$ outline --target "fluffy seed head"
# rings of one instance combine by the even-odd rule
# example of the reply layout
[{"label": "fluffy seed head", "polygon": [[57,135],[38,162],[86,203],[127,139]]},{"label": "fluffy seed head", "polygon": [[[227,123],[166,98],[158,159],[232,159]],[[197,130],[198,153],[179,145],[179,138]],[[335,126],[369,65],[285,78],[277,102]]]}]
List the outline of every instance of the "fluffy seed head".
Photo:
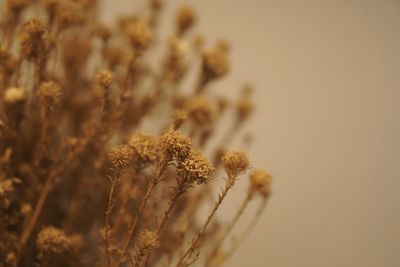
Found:
[{"label": "fluffy seed head", "polygon": [[201,152],[196,150],[192,150],[187,158],[179,164],[178,169],[178,175],[185,181],[196,184],[200,184],[207,183],[211,178],[211,176],[215,169],[209,161]]},{"label": "fluffy seed head", "polygon": [[50,226],[45,228],[40,231],[37,238],[36,243],[39,253],[39,257],[43,257],[49,254],[60,254],[64,253],[70,249],[70,241],[63,231],[54,227]]},{"label": "fluffy seed head", "polygon": [[37,93],[39,98],[41,102],[49,107],[53,107],[59,100],[61,96],[62,93],[60,88],[58,84],[52,81],[45,81],[47,82],[42,82],[40,85]]},{"label": "fluffy seed head", "polygon": [[113,75],[110,71],[106,70],[100,70],[96,75],[96,83],[104,88],[110,88],[113,82]]},{"label": "fluffy seed head", "polygon": [[228,152],[223,156],[222,161],[225,169],[229,177],[236,177],[245,171],[246,171],[249,166],[249,162],[248,158],[244,152],[242,151],[235,150],[233,151]]},{"label": "fluffy seed head", "polygon": [[136,246],[137,252],[143,255],[148,255],[151,251],[159,246],[159,236],[154,232],[146,229],[141,232],[140,233],[137,239]]},{"label": "fluffy seed head", "polygon": [[39,56],[43,56],[47,49],[48,43],[44,36],[48,29],[48,25],[43,19],[39,18],[32,18],[26,22],[22,25],[22,29],[19,38],[20,38],[21,52],[26,58],[30,60],[36,60]]},{"label": "fluffy seed head", "polygon": [[188,99],[186,103],[185,104],[187,112],[189,117],[195,124],[202,125],[206,124],[211,123],[212,120],[214,115],[214,112],[209,101],[206,97],[202,96],[195,96],[193,97]]},{"label": "fluffy seed head", "polygon": [[256,193],[256,192],[260,193],[263,197],[268,197],[270,193],[271,189],[270,190],[271,179],[271,175],[265,171],[263,170],[256,170],[251,173],[250,178],[250,182],[251,184],[250,189],[252,193]]},{"label": "fluffy seed head", "polygon": [[180,35],[185,33],[195,22],[196,20],[196,16],[194,11],[191,7],[184,5],[182,5],[178,10],[176,16],[176,24],[178,32]]},{"label": "fluffy seed head", "polygon": [[179,131],[172,129],[167,129],[162,135],[160,139],[160,147],[166,161],[168,162],[172,160],[180,161],[184,159],[189,155],[191,148],[191,140],[183,135]]},{"label": "fluffy seed head", "polygon": [[131,22],[126,25],[126,33],[132,45],[138,50],[142,50],[146,48],[150,45],[152,38],[152,33],[148,25],[142,20],[137,20],[132,22]]},{"label": "fluffy seed head", "polygon": [[133,150],[133,155],[134,161],[140,165],[144,165],[152,163],[156,161],[158,157],[159,153],[158,141],[156,137],[148,134],[136,133],[132,135],[129,141],[129,145]]},{"label": "fluffy seed head", "polygon": [[132,160],[133,150],[131,147],[125,144],[121,144],[111,148],[109,152],[109,156],[111,163],[114,168],[120,169],[126,167],[130,162]]},{"label": "fluffy seed head", "polygon": [[226,51],[222,50],[218,48],[215,48],[209,51],[208,51],[203,54],[203,65],[202,63],[203,74],[208,80],[212,80],[220,78],[224,76],[229,72],[230,68],[230,63]]}]

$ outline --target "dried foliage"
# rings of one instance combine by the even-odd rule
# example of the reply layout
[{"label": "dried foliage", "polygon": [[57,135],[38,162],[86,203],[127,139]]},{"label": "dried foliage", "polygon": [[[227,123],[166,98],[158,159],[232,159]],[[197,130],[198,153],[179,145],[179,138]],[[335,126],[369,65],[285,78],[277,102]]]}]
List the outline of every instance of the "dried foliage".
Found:
[{"label": "dried foliage", "polygon": [[[246,232],[236,240],[243,240],[259,218],[270,195],[270,175],[262,170],[255,170],[249,176],[245,197],[235,216],[226,223],[218,218],[218,211],[237,181],[252,166],[244,151],[229,149],[233,137],[238,135],[243,124],[252,113],[251,86],[245,86],[241,95],[233,105],[223,96],[216,96],[211,84],[229,73],[230,67],[229,55],[230,45],[225,41],[219,41],[211,48],[204,48],[204,37],[191,33],[198,16],[190,6],[179,7],[173,23],[174,35],[165,42],[156,34],[163,5],[163,0],[149,0],[144,10],[125,17],[120,17],[115,28],[101,24],[97,14],[99,8],[97,0],[6,0],[1,20],[0,75],[0,267],[13,266],[187,266],[192,265],[221,266],[239,246],[241,242],[226,242],[249,203],[257,202],[260,206]],[[157,47],[164,49],[155,65],[150,56],[157,55]],[[185,83],[192,72],[196,80],[189,86]],[[220,133],[227,124],[228,129],[222,139]],[[205,216],[200,210],[209,211]],[[221,182],[224,188],[218,192]]]}]

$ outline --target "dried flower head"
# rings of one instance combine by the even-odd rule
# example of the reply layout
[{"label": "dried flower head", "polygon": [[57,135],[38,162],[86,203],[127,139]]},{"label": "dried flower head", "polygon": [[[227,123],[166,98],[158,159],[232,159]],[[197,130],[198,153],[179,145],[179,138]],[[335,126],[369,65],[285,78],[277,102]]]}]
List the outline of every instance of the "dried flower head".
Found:
[{"label": "dried flower head", "polygon": [[211,123],[214,116],[214,112],[209,101],[206,97],[202,96],[195,96],[193,97],[188,99],[185,106],[189,117],[195,124],[202,125]]},{"label": "dried flower head", "polygon": [[32,18],[26,22],[22,25],[22,29],[20,35],[21,52],[27,59],[31,60],[35,60],[42,56],[46,53],[48,47],[48,43],[44,36],[48,29],[48,26],[44,19],[38,18]]},{"label": "dried flower head", "polygon": [[129,145],[133,150],[133,155],[134,161],[140,165],[146,165],[155,162],[158,158],[159,154],[159,150],[158,141],[156,137],[152,135],[140,133],[136,133],[132,135],[129,141]]},{"label": "dried flower head", "polygon": [[55,18],[61,29],[65,29],[69,27],[78,25],[83,23],[85,19],[85,14],[83,13],[82,6],[78,2],[74,1],[58,1],[56,4],[55,14]]},{"label": "dried flower head", "polygon": [[159,237],[157,233],[146,229],[140,232],[136,240],[135,245],[135,258],[136,266],[139,266],[139,264],[143,258],[151,254],[153,250],[160,246],[159,239]]},{"label": "dried flower head", "polygon": [[27,93],[25,89],[21,87],[10,87],[8,88],[7,88],[4,94],[4,99],[6,103],[12,104],[24,102],[27,98]]},{"label": "dried flower head", "polygon": [[59,85],[56,83],[52,81],[45,81],[47,82],[42,82],[40,85],[37,93],[41,103],[45,104],[48,107],[53,107],[60,99],[62,92]]},{"label": "dried flower head", "polygon": [[181,35],[183,34],[195,23],[196,17],[194,10],[190,7],[185,5],[182,5],[178,10],[176,16],[176,23],[178,34]]},{"label": "dried flower head", "polygon": [[152,33],[148,25],[145,21],[137,19],[137,20],[131,22],[126,25],[125,30],[128,38],[135,49],[140,50],[142,50],[146,48],[150,45],[152,38]]},{"label": "dried flower head", "polygon": [[132,159],[133,153],[133,149],[129,146],[125,144],[123,144],[112,147],[109,152],[109,156],[111,163],[114,168],[120,169],[126,167]]},{"label": "dried flower head", "polygon": [[211,179],[211,175],[216,170],[206,157],[200,151],[196,150],[192,150],[187,158],[179,164],[178,169],[178,174],[183,181],[196,184],[200,184],[207,183]]},{"label": "dried flower head", "polygon": [[63,231],[54,227],[50,226],[41,230],[38,234],[36,241],[36,246],[39,253],[38,257],[41,259],[53,254],[62,254],[66,252],[70,249],[70,240]]},{"label": "dried flower head", "polygon": [[259,193],[264,197],[268,197],[270,194],[271,188],[270,190],[271,179],[271,175],[265,171],[263,170],[254,170],[250,175],[250,181],[251,185],[250,187],[251,193]]},{"label": "dried flower head", "polygon": [[184,159],[189,155],[191,148],[191,140],[187,137],[186,137],[178,131],[173,129],[169,129],[164,132],[160,138],[160,147],[166,161],[168,162],[172,160],[180,161]]},{"label": "dried flower head", "polygon": [[159,237],[156,232],[152,231],[146,229],[146,230],[141,231],[138,237],[136,242],[136,246],[137,252],[141,253],[145,255],[149,254],[151,251],[159,246]]},{"label": "dried flower head", "polygon": [[224,76],[229,72],[230,68],[230,64],[228,56],[226,51],[222,50],[217,47],[204,53],[203,56],[203,65],[202,63],[203,74],[206,80],[212,80],[223,77]]},{"label": "dried flower head", "polygon": [[96,83],[106,89],[110,88],[113,82],[113,75],[110,71],[106,70],[102,70],[98,72],[97,71],[96,78]]},{"label": "dried flower head", "polygon": [[235,150],[233,151],[228,152],[223,156],[222,161],[225,169],[229,177],[236,177],[242,173],[246,171],[249,166],[249,161],[247,155],[242,151]]}]

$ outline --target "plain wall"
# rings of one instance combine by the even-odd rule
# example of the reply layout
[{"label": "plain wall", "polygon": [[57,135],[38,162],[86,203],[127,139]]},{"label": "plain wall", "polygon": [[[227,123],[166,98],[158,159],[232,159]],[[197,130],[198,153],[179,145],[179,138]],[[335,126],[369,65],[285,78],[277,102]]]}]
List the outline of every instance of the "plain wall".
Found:
[{"label": "plain wall", "polygon": [[[267,168],[274,175],[273,194],[267,210],[256,228],[227,266],[234,267],[250,266],[348,267],[395,267],[400,266],[400,0],[349,0],[345,1],[287,0],[198,0],[186,1],[197,9],[200,19],[195,31],[206,33],[212,41],[221,36],[232,40],[232,74],[224,81],[214,86],[216,91],[237,93],[241,82],[250,81],[258,88],[255,94],[257,111],[246,127],[256,138],[249,152],[254,166]],[[102,11],[107,20],[116,14],[133,12],[136,0],[104,0]],[[167,1],[166,14],[170,14],[180,1]],[[243,195],[238,192],[230,205],[235,208]]]}]

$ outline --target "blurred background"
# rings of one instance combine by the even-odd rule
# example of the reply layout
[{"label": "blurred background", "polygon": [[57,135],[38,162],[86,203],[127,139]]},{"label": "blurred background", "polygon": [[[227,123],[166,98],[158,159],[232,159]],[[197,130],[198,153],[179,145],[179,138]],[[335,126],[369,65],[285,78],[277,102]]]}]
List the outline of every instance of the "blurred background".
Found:
[{"label": "blurred background", "polygon": [[[214,85],[212,90],[236,96],[242,82],[251,82],[255,85],[256,112],[244,130],[254,134],[254,142],[249,152],[254,167],[267,168],[273,175],[273,195],[267,209],[258,225],[227,266],[234,267],[250,266],[259,267],[267,266],[278,267],[292,266],[311,267],[352,266],[375,267],[400,267],[400,42],[400,0],[348,0],[344,1],[302,0],[221,0],[166,1],[161,32],[168,36],[174,11],[180,3],[189,4],[197,10],[199,19],[194,31],[206,35],[208,45],[221,37],[232,41],[232,71],[229,77]],[[140,8],[140,1],[124,0],[102,0],[103,20],[110,22],[116,15],[129,14]],[[226,216],[238,206],[244,193],[238,188],[228,203]]]}]

